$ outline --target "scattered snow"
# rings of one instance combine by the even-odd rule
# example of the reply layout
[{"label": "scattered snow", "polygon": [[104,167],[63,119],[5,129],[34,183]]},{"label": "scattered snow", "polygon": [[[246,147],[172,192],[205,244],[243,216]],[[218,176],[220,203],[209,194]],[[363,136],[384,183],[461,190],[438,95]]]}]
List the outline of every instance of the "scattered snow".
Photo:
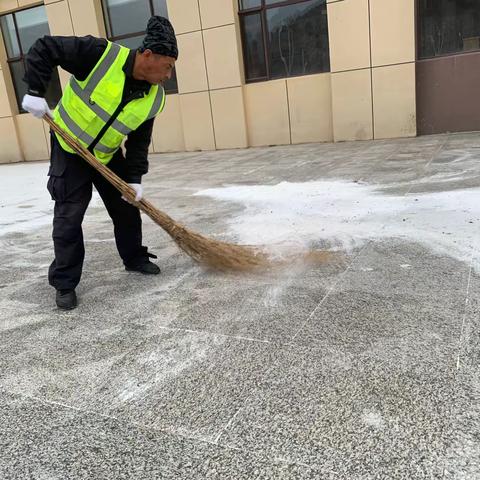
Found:
[{"label": "scattered snow", "polygon": [[363,414],[362,415],[362,421],[368,426],[374,427],[375,428],[380,429],[384,428],[385,424],[385,420],[384,422],[382,415],[379,412],[373,411],[364,410]]},{"label": "scattered snow", "polygon": [[470,261],[474,252],[479,250],[480,242],[479,230],[480,220],[480,188],[400,196],[385,194],[375,186],[344,181],[314,181],[305,183],[292,183],[284,182],[270,186],[231,186],[200,191],[196,195],[207,196],[217,200],[235,202],[246,207],[238,216],[228,220],[231,231],[236,240],[242,243],[256,245],[269,245],[272,249],[284,246],[307,249],[322,242],[332,248],[350,251],[370,240],[392,238],[403,238],[408,241],[418,242],[441,254],[446,254],[463,261]]},{"label": "scattered snow", "polygon": [[[0,177],[2,181],[0,192],[0,236],[10,233],[30,231],[42,226],[51,224],[53,217],[53,208],[54,204],[46,188],[48,178],[47,174],[49,166],[49,162],[36,162],[34,163],[24,163],[0,165]],[[97,201],[96,195],[91,204]]]},{"label": "scattered snow", "polygon": [[0,175],[3,180],[0,198],[0,235],[13,232],[24,232],[52,222],[53,203],[46,189],[48,166],[48,162],[40,163],[24,163],[0,166]]}]

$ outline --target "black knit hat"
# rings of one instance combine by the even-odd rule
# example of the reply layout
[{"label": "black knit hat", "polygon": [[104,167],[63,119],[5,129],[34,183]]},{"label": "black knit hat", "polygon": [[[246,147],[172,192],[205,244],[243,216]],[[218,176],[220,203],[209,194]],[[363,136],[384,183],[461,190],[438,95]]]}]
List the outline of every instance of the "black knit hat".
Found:
[{"label": "black knit hat", "polygon": [[168,19],[160,16],[152,16],[147,25],[146,35],[139,50],[142,52],[148,49],[154,53],[175,58],[176,60],[178,57],[178,49],[175,34],[173,27]]}]

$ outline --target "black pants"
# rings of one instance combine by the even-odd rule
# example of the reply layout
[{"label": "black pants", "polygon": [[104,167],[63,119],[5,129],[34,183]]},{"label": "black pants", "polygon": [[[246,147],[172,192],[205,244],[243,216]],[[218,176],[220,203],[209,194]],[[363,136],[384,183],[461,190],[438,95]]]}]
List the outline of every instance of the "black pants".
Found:
[{"label": "black pants", "polygon": [[[82,228],[83,218],[92,196],[92,183],[96,187],[114,224],[114,233],[118,251],[125,264],[145,255],[146,248],[142,246],[142,234],[140,213],[138,209],[121,199],[121,194],[82,158],[63,150],[55,136],[51,133],[51,162],[47,187],[55,203],[53,226],[53,237],[55,258],[49,269],[49,283],[58,290],[74,289],[80,280],[85,253]],[[123,156],[121,149],[109,163],[109,168],[122,178],[125,174]]]}]

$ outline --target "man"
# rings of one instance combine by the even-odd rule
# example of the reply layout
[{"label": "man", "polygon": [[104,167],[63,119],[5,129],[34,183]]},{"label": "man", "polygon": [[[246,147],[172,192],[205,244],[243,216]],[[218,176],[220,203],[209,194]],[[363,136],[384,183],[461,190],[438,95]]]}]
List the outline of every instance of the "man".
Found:
[{"label": "man", "polygon": [[[29,87],[22,104],[24,109],[40,119],[45,114],[52,114],[54,121],[93,153],[97,159],[108,166],[134,189],[137,203],[142,197],[141,177],[148,171],[148,151],[155,116],[163,110],[165,99],[162,83],[171,77],[178,52],[174,29],[166,18],[155,16],[149,20],[145,39],[139,50],[131,50],[103,39],[91,37],[67,37],[45,36],[32,46],[27,56],[25,80]],[[47,187],[55,203],[53,226],[53,236],[55,257],[49,269],[49,282],[56,290],[56,303],[59,308],[68,310],[77,307],[76,287],[80,280],[84,257],[82,222],[92,194],[92,183],[96,187],[113,221],[117,248],[127,271],[136,271],[145,274],[158,274],[161,270],[149,260],[154,257],[142,243],[141,217],[138,208],[122,199],[121,194],[79,156],[56,134],[51,133],[51,161]],[[58,65],[73,75],[55,111],[50,111],[44,96],[53,71]],[[120,145],[126,136],[125,157]]]}]

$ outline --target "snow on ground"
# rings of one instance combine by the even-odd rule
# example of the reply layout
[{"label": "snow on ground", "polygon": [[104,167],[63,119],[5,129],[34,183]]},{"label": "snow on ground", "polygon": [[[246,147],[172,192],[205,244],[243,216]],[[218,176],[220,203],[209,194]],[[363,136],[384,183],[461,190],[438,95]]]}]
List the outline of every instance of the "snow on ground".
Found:
[{"label": "snow on ground", "polygon": [[24,163],[0,165],[0,177],[2,184],[0,191],[0,236],[8,233],[29,231],[52,223],[54,204],[46,188],[49,163],[45,162]]},{"label": "snow on ground", "polygon": [[471,261],[473,251],[478,251],[480,246],[479,232],[480,220],[480,188],[400,196],[385,195],[375,186],[344,181],[314,181],[305,183],[292,183],[284,182],[271,186],[231,186],[200,191],[196,195],[207,196],[218,200],[239,203],[245,207],[242,213],[229,221],[232,232],[240,243],[256,245],[294,245],[298,248],[308,248],[321,240],[334,248],[345,250],[360,246],[369,240],[397,237],[420,243],[441,254],[447,254],[463,261]]},{"label": "snow on ground", "polygon": [[[282,182],[276,185],[230,186],[200,191],[195,194],[240,204],[246,208],[236,217],[229,220],[231,232],[239,242],[248,244],[278,246],[285,245],[306,248],[324,241],[333,248],[345,250],[360,246],[368,240],[397,237],[420,243],[441,254],[447,254],[463,261],[470,261],[473,252],[480,249],[479,227],[480,223],[480,188],[398,196],[388,195],[380,191],[378,186],[338,180],[297,183]],[[0,192],[0,236],[7,233],[28,231],[52,223],[53,203],[46,189],[48,162],[0,165],[2,188]]]},{"label": "snow on ground", "polygon": [[0,176],[2,180],[2,187],[0,193],[0,236],[11,232],[24,232],[48,224],[52,222],[53,203],[46,189],[48,166],[47,162],[37,163],[23,163],[8,165],[0,165]]}]

